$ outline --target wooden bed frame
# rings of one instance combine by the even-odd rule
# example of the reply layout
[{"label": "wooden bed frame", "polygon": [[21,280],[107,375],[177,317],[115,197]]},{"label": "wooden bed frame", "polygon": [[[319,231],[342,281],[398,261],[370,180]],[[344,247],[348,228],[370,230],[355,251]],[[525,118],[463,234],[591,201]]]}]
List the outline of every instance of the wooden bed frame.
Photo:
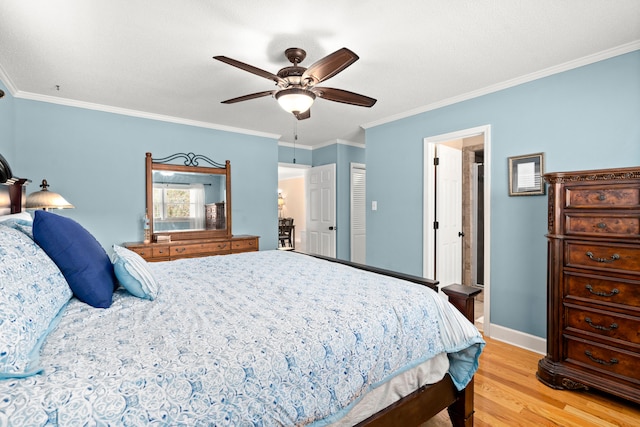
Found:
[{"label": "wooden bed frame", "polygon": [[[424,386],[356,425],[359,426],[380,427],[417,426],[431,418],[443,410],[447,408],[453,427],[473,427],[473,397],[474,391],[473,378],[464,390],[458,391],[452,381],[451,377],[447,374],[444,379],[434,384]],[[476,288],[459,285],[450,285],[441,290],[449,297],[449,301],[471,321],[474,321],[474,297],[481,291]],[[428,287],[437,292],[437,281],[346,261],[317,255],[311,255],[317,258],[350,266],[359,269],[373,272],[405,280]],[[20,213],[24,205],[24,185],[29,180],[18,180],[9,184],[0,184],[0,196],[5,192],[9,194],[10,209],[5,209],[5,213]],[[0,211],[7,206],[0,206]],[[7,197],[0,197],[1,201]]]},{"label": "wooden bed frame", "polygon": [[[447,408],[453,427],[473,427],[474,402],[474,384],[472,379],[464,390],[458,391],[448,373],[442,380],[434,384],[426,385],[403,398],[388,407],[357,424],[358,427],[381,427],[418,426]],[[441,289],[449,297],[449,301],[472,322],[474,321],[474,298],[481,290],[473,287],[454,284]],[[317,255],[311,255],[317,258],[400,279],[426,286],[437,292],[438,282],[420,277],[328,257]]]}]

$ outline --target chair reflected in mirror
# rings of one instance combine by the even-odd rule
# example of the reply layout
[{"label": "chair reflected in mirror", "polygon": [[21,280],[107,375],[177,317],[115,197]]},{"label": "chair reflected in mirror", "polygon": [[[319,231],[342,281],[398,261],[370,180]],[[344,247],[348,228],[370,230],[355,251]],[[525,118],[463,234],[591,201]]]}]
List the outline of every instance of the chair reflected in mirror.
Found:
[{"label": "chair reflected in mirror", "polygon": [[279,249],[286,250],[291,250],[295,249],[295,229],[294,222],[293,218],[279,218]]}]

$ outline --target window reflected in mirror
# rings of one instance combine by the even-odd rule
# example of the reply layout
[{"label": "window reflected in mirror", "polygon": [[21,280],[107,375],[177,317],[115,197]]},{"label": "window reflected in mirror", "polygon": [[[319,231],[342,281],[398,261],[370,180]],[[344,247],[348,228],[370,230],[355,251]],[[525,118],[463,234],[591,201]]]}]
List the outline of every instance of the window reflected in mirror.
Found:
[{"label": "window reflected in mirror", "polygon": [[226,187],[225,176],[219,175],[209,175],[198,173],[189,173],[166,171],[153,171],[153,215],[154,231],[159,232],[169,231],[173,232],[207,230],[222,230],[226,228],[225,209],[225,203]]}]

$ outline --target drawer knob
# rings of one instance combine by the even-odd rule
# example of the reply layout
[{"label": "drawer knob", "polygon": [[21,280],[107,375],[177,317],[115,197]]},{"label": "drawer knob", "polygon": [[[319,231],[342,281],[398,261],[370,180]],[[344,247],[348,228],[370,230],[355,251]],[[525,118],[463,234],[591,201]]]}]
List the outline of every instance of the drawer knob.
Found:
[{"label": "drawer knob", "polygon": [[608,361],[594,357],[590,351],[586,350],[585,355],[591,360],[599,364],[610,366],[619,363],[618,359],[614,358],[612,358]]},{"label": "drawer knob", "polygon": [[601,229],[603,229],[607,227],[606,224],[607,223],[601,222],[597,224],[597,227]]},{"label": "drawer knob", "polygon": [[620,257],[618,254],[614,254],[609,258],[603,258],[595,257],[593,253],[589,251],[587,253],[586,251],[586,256],[590,258],[591,260],[602,263],[610,263],[620,259]]},{"label": "drawer knob", "polygon": [[586,289],[591,293],[598,296],[605,297],[610,297],[615,295],[619,293],[619,289],[615,288],[610,292],[608,293],[606,292],[602,292],[594,291],[593,288],[590,284],[586,284]]},{"label": "drawer knob", "polygon": [[604,193],[600,193],[598,196],[598,200],[603,201],[607,198],[606,197]]},{"label": "drawer knob", "polygon": [[605,326],[594,324],[591,319],[592,318],[586,317],[585,322],[595,329],[603,331],[610,331],[619,327],[616,323],[613,323],[608,327]]}]

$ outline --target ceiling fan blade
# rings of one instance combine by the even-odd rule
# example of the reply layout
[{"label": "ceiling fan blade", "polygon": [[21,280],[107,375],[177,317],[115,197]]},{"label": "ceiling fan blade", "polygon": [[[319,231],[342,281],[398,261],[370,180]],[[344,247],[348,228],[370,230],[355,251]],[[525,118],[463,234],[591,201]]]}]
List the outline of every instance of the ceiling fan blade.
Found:
[{"label": "ceiling fan blade", "polygon": [[250,94],[243,96],[226,100],[221,102],[221,103],[226,104],[230,104],[244,101],[262,97],[272,95],[277,91],[273,90],[271,91],[266,91]]},{"label": "ceiling fan blade", "polygon": [[220,61],[236,67],[262,77],[272,80],[278,84],[285,84],[286,82],[282,79],[276,75],[267,71],[261,69],[239,61],[229,58],[225,56],[214,56],[213,58]]},{"label": "ceiling fan blade", "polygon": [[310,109],[309,109],[302,113],[297,113],[297,115],[294,111],[294,115],[298,120],[302,120],[310,118]]},{"label": "ceiling fan blade", "polygon": [[345,69],[360,58],[352,51],[346,48],[342,48],[310,65],[300,78],[304,81],[306,79],[313,79],[314,83],[312,84],[317,84],[334,76]]},{"label": "ceiling fan blade", "polygon": [[318,96],[327,100],[365,107],[372,107],[377,101],[377,100],[363,95],[339,89],[320,87],[315,87],[311,90]]}]

